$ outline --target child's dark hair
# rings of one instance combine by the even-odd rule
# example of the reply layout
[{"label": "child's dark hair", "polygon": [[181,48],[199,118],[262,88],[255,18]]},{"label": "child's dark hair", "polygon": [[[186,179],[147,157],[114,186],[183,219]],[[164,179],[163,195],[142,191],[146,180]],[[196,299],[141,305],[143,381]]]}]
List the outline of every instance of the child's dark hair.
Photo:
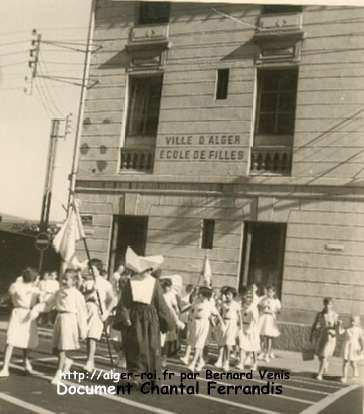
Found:
[{"label": "child's dark hair", "polygon": [[187,284],[185,288],[185,291],[188,293],[192,292],[194,287],[194,285],[192,284]]},{"label": "child's dark hair", "polygon": [[64,272],[62,276],[62,278],[67,277],[71,277],[75,283],[76,279],[77,281],[77,270],[71,268],[67,268]]},{"label": "child's dark hair", "polygon": [[325,297],[323,300],[323,304],[326,306],[330,303],[334,302],[332,301],[334,300],[330,297]]},{"label": "child's dark hair", "polygon": [[199,288],[198,293],[200,295],[204,297],[205,298],[210,299],[212,295],[212,289],[203,286]]},{"label": "child's dark hair", "polygon": [[277,291],[274,285],[268,285],[266,286],[267,292],[270,290],[273,292],[275,298]]},{"label": "child's dark hair", "polygon": [[162,275],[162,270],[160,268],[156,268],[158,269],[152,270],[151,274],[155,279],[159,279]]},{"label": "child's dark hair", "polygon": [[38,277],[38,273],[34,268],[28,267],[24,269],[22,273],[23,282],[26,283],[30,283],[34,282],[37,278]]},{"label": "child's dark hair", "polygon": [[226,286],[224,293],[225,295],[229,293],[231,293],[234,298],[235,298],[237,294],[237,290],[235,288],[228,286],[227,288]]},{"label": "child's dark hair", "polygon": [[89,267],[94,266],[98,271],[100,273],[104,270],[104,266],[102,260],[101,260],[97,258],[91,258],[88,263]]},{"label": "child's dark hair", "polygon": [[168,278],[164,279],[163,278],[160,282],[161,286],[163,290],[167,289],[167,288],[172,286],[172,280]]}]

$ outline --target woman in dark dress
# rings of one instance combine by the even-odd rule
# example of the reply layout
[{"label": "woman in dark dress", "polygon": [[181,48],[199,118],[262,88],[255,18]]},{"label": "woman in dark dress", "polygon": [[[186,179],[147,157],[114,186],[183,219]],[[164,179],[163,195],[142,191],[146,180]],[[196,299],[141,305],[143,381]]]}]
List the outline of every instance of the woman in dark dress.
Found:
[{"label": "woman in dark dress", "polygon": [[[160,332],[166,332],[175,328],[175,323],[172,315],[163,297],[163,293],[158,280],[154,278],[151,274],[159,260],[154,261],[155,257],[144,258],[138,256],[128,248],[126,259],[126,266],[135,273],[131,277],[127,282],[121,293],[121,297],[117,307],[116,318],[116,325],[120,327],[122,331],[123,343],[126,355],[127,368],[128,372],[135,374],[150,373],[158,379],[161,367],[161,355]],[[134,378],[137,380],[139,376]]]}]

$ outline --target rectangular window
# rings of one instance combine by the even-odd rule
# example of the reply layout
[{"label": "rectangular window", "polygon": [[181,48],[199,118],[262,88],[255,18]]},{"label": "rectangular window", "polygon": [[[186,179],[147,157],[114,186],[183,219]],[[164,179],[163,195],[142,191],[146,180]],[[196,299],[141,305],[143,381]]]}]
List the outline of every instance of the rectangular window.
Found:
[{"label": "rectangular window", "polygon": [[215,220],[209,219],[203,219],[202,223],[202,227],[201,248],[204,249],[211,249],[213,248],[214,228],[215,224]]},{"label": "rectangular window", "polygon": [[279,135],[293,135],[295,118],[298,71],[297,67],[289,69],[281,69],[277,70],[271,69],[262,69],[258,71],[258,100],[257,107],[256,126],[255,130],[256,134]]},{"label": "rectangular window", "polygon": [[91,215],[81,215],[81,221],[84,226],[92,226],[93,224],[93,216]]},{"label": "rectangular window", "polygon": [[155,24],[164,24],[169,22],[170,6],[169,2],[141,2],[139,10],[139,17],[138,24],[142,25]]},{"label": "rectangular window", "polygon": [[276,14],[293,13],[297,13],[302,12],[303,7],[301,6],[287,5],[264,5],[262,11],[263,14]]},{"label": "rectangular window", "polygon": [[226,99],[228,94],[229,73],[229,68],[224,68],[226,69],[218,69],[217,72],[217,76],[216,95],[216,99]]},{"label": "rectangular window", "polygon": [[130,77],[130,83],[129,106],[127,130],[127,136],[134,136],[155,137],[157,134],[160,106],[163,75],[157,75],[156,76],[140,77]]}]

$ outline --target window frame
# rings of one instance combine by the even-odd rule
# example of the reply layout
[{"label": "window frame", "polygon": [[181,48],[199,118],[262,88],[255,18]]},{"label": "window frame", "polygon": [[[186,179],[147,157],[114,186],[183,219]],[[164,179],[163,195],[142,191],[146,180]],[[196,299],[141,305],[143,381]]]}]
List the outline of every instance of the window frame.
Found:
[{"label": "window frame", "polygon": [[303,9],[303,6],[299,5],[279,4],[272,4],[268,5],[263,5],[261,11],[261,15],[281,14],[302,13]]},{"label": "window frame", "polygon": [[[168,24],[170,20],[171,5],[170,2],[163,1],[149,2],[143,2],[143,1],[139,3],[137,10],[137,14],[136,25],[140,26],[155,25],[164,24]],[[144,16],[143,15],[143,8],[146,7],[151,7],[152,4],[155,7],[159,5],[163,7],[163,6],[167,8],[167,10],[165,14],[160,20],[156,19],[151,19],[149,22],[148,17]]]},{"label": "window frame", "polygon": [[[275,68],[269,67],[262,67],[257,69],[257,92],[255,118],[254,136],[270,135],[277,136],[293,136],[295,128],[296,117],[297,99],[298,86],[299,68],[296,66],[285,66]],[[262,77],[263,72],[287,72],[289,71],[296,71],[295,89],[289,90],[281,89],[279,88],[275,90],[263,90],[263,81]],[[262,131],[261,122],[262,113],[268,114],[271,113],[274,115],[274,126],[273,131]],[[262,98],[264,93],[266,94],[271,93],[275,95],[275,104],[273,109],[269,111],[262,111],[261,107],[262,105]],[[290,94],[294,103],[294,107],[293,111],[285,111],[279,109],[280,103],[280,97],[284,94]],[[279,115],[291,115],[292,129],[286,132],[279,132]]]},{"label": "window frame", "polygon": [[[151,137],[155,138],[158,133],[159,122],[160,112],[160,105],[162,96],[163,82],[164,74],[161,72],[157,72],[155,73],[146,73],[134,75],[129,75],[128,83],[129,83],[128,89],[127,106],[128,104],[126,123],[125,134],[125,138],[138,137]],[[131,123],[135,121],[131,119],[133,107],[132,103],[133,87],[133,82],[143,79],[150,79],[152,78],[160,78],[160,92],[159,101],[158,116],[156,124],[155,131],[153,134],[145,134],[147,133],[137,134],[131,133]],[[147,129],[147,126],[144,126],[143,129]]]},{"label": "window frame", "polygon": [[201,232],[200,247],[201,249],[212,250],[213,248],[214,243],[215,225],[215,220],[213,219],[202,219],[201,224]]},{"label": "window frame", "polygon": [[[230,68],[217,68],[216,73],[216,79],[215,96],[215,100],[225,100],[227,99],[229,94],[230,72]],[[226,78],[226,79],[219,77],[223,73],[227,73]],[[223,93],[219,95],[219,91]],[[219,85],[223,85],[220,88]]]}]

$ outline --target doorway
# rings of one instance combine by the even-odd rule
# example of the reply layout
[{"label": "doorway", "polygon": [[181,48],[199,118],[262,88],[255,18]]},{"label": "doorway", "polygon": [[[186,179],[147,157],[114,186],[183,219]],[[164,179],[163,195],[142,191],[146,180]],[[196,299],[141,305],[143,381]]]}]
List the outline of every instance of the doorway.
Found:
[{"label": "doorway", "polygon": [[110,264],[109,269],[112,273],[119,265],[124,263],[125,255],[128,246],[132,248],[136,254],[141,255],[145,254],[147,234],[148,220],[148,216],[117,215],[113,216],[113,224],[110,254]]},{"label": "doorway", "polygon": [[264,287],[272,285],[276,288],[277,296],[280,297],[281,293],[286,234],[287,223],[248,222],[245,224],[241,266],[239,285],[240,290],[254,283],[257,285],[261,294]]}]

